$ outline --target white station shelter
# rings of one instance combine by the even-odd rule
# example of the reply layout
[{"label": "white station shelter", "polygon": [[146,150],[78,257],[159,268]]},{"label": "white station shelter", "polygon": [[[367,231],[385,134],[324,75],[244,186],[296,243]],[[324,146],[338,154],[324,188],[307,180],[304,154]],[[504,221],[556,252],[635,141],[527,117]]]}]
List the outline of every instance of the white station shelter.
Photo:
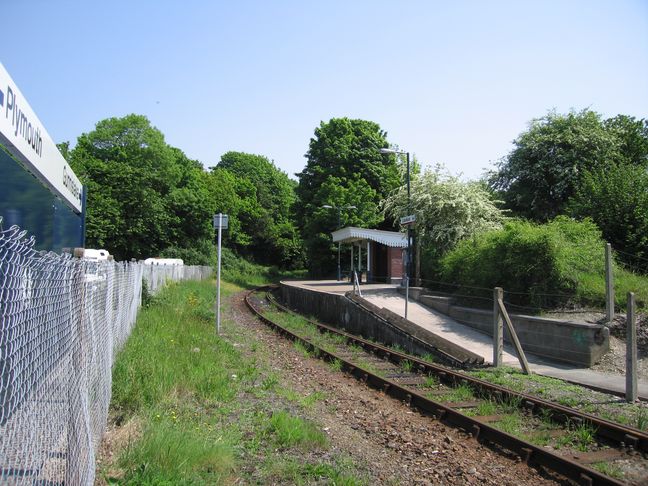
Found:
[{"label": "white station shelter", "polygon": [[351,245],[350,273],[355,269],[360,274],[366,272],[366,281],[370,283],[374,282],[399,283],[404,274],[404,256],[407,246],[407,236],[403,233],[354,227],[345,227],[331,233],[334,243]]}]

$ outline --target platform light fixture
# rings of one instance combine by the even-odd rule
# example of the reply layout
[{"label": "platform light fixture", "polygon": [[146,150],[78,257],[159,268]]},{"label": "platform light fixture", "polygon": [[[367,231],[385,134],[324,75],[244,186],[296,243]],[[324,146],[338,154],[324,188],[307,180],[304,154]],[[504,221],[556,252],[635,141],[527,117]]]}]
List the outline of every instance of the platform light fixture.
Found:
[{"label": "platform light fixture", "polygon": [[[409,290],[409,282],[410,278],[412,257],[411,252],[411,242],[413,235],[412,225],[408,223],[407,236],[407,252],[405,268],[405,278],[406,296],[404,317],[407,319],[408,312]],[[379,153],[384,154],[406,155],[407,165],[406,175],[407,195],[407,208],[408,216],[411,215],[411,202],[410,179],[410,154],[409,152],[388,148],[381,148]]]}]

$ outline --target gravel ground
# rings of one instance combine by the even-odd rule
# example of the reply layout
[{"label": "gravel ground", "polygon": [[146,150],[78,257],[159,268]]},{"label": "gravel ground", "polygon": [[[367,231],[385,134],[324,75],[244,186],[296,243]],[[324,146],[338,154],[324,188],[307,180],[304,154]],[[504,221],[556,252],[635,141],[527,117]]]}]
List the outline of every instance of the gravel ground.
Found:
[{"label": "gravel ground", "polygon": [[489,485],[550,484],[569,484],[546,473],[529,468],[515,457],[506,457],[478,443],[466,434],[413,412],[405,405],[339,372],[335,372],[325,363],[316,359],[306,359],[290,344],[252,316],[243,303],[243,294],[233,297],[228,317],[240,326],[240,335],[234,330],[229,338],[246,353],[251,338],[262,344],[271,368],[282,377],[282,384],[305,396],[317,392],[324,393],[325,398],[315,403],[308,418],[318,423],[329,436],[332,452],[350,456],[360,471],[370,478],[369,484],[462,485],[471,484]]}]

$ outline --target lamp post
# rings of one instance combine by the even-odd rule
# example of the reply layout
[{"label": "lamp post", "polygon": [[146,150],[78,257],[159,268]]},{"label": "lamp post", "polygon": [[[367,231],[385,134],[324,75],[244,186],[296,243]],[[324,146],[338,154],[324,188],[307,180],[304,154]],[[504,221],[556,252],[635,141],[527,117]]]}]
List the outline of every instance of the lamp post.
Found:
[{"label": "lamp post", "polygon": [[[322,208],[333,209],[337,209],[338,212],[337,225],[336,229],[340,229],[341,223],[341,209],[356,209],[356,206],[352,205],[342,206],[342,207],[325,204],[321,206]],[[337,270],[337,280],[340,281],[341,279],[341,271],[340,250],[340,246],[342,244],[338,241],[338,247]]]},{"label": "lamp post", "polygon": [[[405,268],[405,278],[406,296],[404,316],[407,320],[409,295],[409,288],[410,270],[412,258],[411,251],[412,229],[411,222],[409,222],[407,230],[407,252]],[[407,164],[406,176],[407,192],[407,208],[408,216],[411,215],[411,203],[410,180],[410,153],[408,152],[387,148],[380,148],[380,154],[394,154],[399,155],[406,154]]]}]

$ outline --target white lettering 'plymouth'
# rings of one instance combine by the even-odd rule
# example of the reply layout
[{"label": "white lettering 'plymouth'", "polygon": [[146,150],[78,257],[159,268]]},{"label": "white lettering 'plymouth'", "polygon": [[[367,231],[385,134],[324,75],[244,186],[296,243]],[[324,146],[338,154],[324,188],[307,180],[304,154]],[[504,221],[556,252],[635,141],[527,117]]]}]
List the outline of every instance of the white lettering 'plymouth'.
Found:
[{"label": "white lettering 'plymouth'", "polygon": [[17,97],[11,88],[7,86],[5,115],[7,119],[11,110],[11,119],[14,130],[14,136],[22,138],[30,145],[37,155],[42,156],[42,139],[40,127],[33,125],[18,105]]}]

